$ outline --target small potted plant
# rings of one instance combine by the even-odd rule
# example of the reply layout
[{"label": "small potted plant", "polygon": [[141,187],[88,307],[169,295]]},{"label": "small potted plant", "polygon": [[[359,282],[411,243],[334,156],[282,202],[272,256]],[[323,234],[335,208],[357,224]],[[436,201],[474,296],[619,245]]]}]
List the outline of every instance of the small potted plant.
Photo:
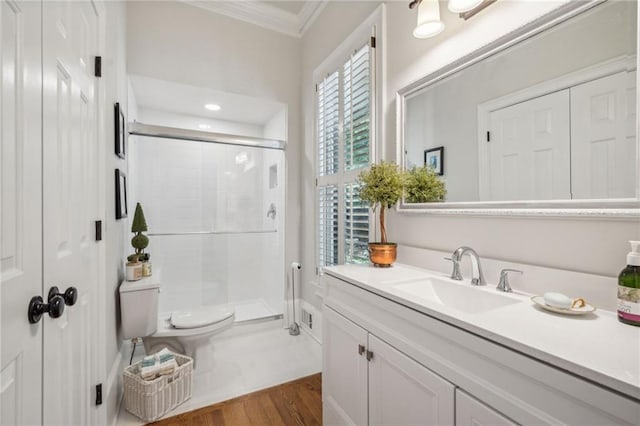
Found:
[{"label": "small potted plant", "polygon": [[146,220],[140,203],[137,203],[132,224],[131,231],[136,234],[131,240],[131,244],[135,249],[136,256],[137,254],[141,261],[144,251],[144,249],[149,245],[149,239],[146,235],[142,234],[148,230]]},{"label": "small potted plant", "polygon": [[430,167],[422,166],[424,167],[414,167],[405,174],[405,182],[404,187],[405,197],[405,201],[409,203],[420,203],[444,201],[446,193],[445,185],[435,171]]},{"label": "small potted plant", "polygon": [[404,184],[404,175],[398,165],[382,161],[380,164],[373,164],[370,169],[362,172],[358,176],[358,180],[361,185],[359,195],[361,200],[368,203],[374,212],[379,208],[380,233],[380,242],[369,242],[369,257],[374,266],[385,267],[389,267],[395,262],[397,253],[397,243],[388,243],[385,222],[385,214],[386,210],[394,206],[402,196]]}]

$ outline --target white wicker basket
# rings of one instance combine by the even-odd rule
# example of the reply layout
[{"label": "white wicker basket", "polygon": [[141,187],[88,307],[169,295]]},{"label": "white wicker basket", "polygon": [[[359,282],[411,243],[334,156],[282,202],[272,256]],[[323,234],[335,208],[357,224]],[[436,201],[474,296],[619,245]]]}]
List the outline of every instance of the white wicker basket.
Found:
[{"label": "white wicker basket", "polygon": [[141,361],[125,368],[123,377],[125,406],[129,412],[148,422],[159,418],[192,396],[193,359],[184,355],[174,354],[178,367],[171,375],[161,376],[155,379],[147,381],[140,376]]}]

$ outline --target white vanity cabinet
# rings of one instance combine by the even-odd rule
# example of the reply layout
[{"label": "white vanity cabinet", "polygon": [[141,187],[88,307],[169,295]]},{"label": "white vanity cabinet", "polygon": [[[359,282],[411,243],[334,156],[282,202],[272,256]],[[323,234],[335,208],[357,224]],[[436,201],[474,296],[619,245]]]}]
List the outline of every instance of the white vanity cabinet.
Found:
[{"label": "white vanity cabinet", "polygon": [[323,350],[323,423],[329,425],[416,425],[440,425],[445,426],[454,424],[454,399],[455,387],[451,384],[330,308],[325,306],[323,330],[324,335]]},{"label": "white vanity cabinet", "polygon": [[402,300],[393,300],[374,285],[368,286],[362,277],[372,276],[363,270],[353,274],[356,278],[346,276],[325,274],[323,280],[326,286],[323,311],[323,410],[325,424],[395,424],[479,425],[483,424],[496,425],[530,424],[543,425],[640,425],[640,404],[636,398],[623,394],[528,355],[525,351],[515,350],[467,330],[459,324],[453,325],[445,320],[402,304]]}]

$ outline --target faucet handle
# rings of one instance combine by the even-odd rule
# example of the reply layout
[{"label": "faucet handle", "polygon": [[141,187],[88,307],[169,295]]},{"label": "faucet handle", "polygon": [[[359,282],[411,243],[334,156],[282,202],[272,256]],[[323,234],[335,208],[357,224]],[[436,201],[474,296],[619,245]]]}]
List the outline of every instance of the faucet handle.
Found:
[{"label": "faucet handle", "polygon": [[509,283],[508,277],[508,273],[511,272],[522,274],[523,274],[523,271],[515,269],[507,268],[501,270],[499,283],[496,289],[505,292],[509,292],[513,291]]},{"label": "faucet handle", "polygon": [[444,260],[451,261],[453,265],[452,273],[450,278],[458,281],[463,279],[460,270],[460,266],[459,261],[453,258],[445,257]]}]

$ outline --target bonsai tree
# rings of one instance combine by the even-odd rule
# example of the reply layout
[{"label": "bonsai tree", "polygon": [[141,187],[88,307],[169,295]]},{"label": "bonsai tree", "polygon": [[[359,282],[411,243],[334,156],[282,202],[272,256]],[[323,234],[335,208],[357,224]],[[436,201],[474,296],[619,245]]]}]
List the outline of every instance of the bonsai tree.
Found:
[{"label": "bonsai tree", "polygon": [[137,203],[132,224],[131,231],[137,234],[131,239],[131,244],[136,250],[136,254],[140,257],[144,250],[149,244],[149,240],[147,236],[141,233],[148,231],[146,220],[140,203]]},{"label": "bonsai tree", "polygon": [[405,184],[404,188],[407,203],[419,203],[443,201],[446,194],[445,184],[431,167],[414,167],[405,174]]},{"label": "bonsai tree", "polygon": [[382,161],[380,164],[373,164],[370,169],[362,172],[358,176],[358,180],[361,185],[359,195],[361,200],[368,203],[374,212],[379,207],[379,214],[381,241],[382,245],[387,243],[387,237],[385,223],[385,213],[386,209],[393,207],[403,195],[404,177],[397,164]]}]

